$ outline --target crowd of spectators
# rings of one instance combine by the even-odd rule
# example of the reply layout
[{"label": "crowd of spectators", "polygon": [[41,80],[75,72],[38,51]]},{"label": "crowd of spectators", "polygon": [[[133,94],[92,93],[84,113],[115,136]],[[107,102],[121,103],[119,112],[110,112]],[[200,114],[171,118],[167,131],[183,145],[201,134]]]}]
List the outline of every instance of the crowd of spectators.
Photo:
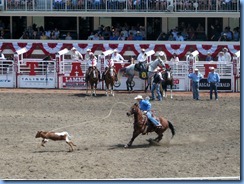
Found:
[{"label": "crowd of spectators", "polygon": [[[166,33],[164,32],[160,33],[158,37],[154,40],[161,41],[240,41],[240,28],[236,27],[232,29],[228,26],[223,30],[221,28],[218,24],[218,20],[214,25],[211,25],[211,32],[207,36],[204,28],[199,22],[195,29],[190,23],[181,22],[179,26],[177,26]],[[90,40],[139,40],[137,41],[144,40],[148,40],[146,36],[146,30],[144,26],[139,24],[133,25],[131,26],[125,23],[121,26],[118,22],[116,25],[111,27],[102,25],[97,29],[91,32],[87,39]],[[46,39],[55,40],[61,39],[64,40],[75,40],[76,38],[70,32],[62,33],[62,35],[58,28],[54,28],[50,30],[45,30],[42,26],[38,27],[34,24],[28,27],[23,33],[20,39],[35,39],[48,40]],[[2,28],[0,31],[0,39],[4,39],[4,31]]]}]

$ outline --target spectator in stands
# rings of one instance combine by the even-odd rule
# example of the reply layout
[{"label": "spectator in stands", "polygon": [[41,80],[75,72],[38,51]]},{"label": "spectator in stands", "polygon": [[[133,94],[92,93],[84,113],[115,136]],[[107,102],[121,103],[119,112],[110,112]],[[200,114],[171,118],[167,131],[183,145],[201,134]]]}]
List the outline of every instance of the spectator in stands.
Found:
[{"label": "spectator in stands", "polygon": [[240,41],[240,35],[239,28],[237,27],[233,29],[233,41]]},{"label": "spectator in stands", "polygon": [[143,40],[144,39],[141,34],[139,30],[138,32],[137,30],[136,35],[135,34],[133,40]]},{"label": "spectator in stands", "polygon": [[182,35],[181,36],[181,32],[178,32],[177,34],[176,41],[184,41],[184,39]]},{"label": "spectator in stands", "polygon": [[1,49],[0,52],[0,60],[6,59]]},{"label": "spectator in stands", "polygon": [[74,60],[83,60],[83,57],[82,55],[79,51],[78,52],[74,46],[71,50],[71,59]]},{"label": "spectator in stands", "polygon": [[65,40],[72,40],[72,38],[70,32],[68,32],[65,38]]},{"label": "spectator in stands", "polygon": [[174,53],[172,58],[169,60],[172,62],[179,62],[179,59],[176,53]]},{"label": "spectator in stands", "polygon": [[57,40],[58,38],[59,40],[60,35],[60,31],[56,28],[55,27],[54,32]]},{"label": "spectator in stands", "polygon": [[218,100],[218,95],[217,86],[220,81],[220,79],[219,74],[215,72],[215,68],[214,67],[210,67],[211,72],[208,74],[208,78],[207,79],[208,83],[210,83],[210,100],[212,100],[212,94],[214,90],[215,96],[215,100]]},{"label": "spectator in stands", "polygon": [[161,41],[169,39],[167,37],[167,34],[163,32],[161,32],[157,39],[157,41]]},{"label": "spectator in stands", "polygon": [[134,37],[133,32],[130,32],[128,38],[127,36],[127,40],[134,40]]},{"label": "spectator in stands", "polygon": [[42,32],[40,38],[42,40],[47,40],[48,38],[45,33],[46,32]]},{"label": "spectator in stands", "polygon": [[84,58],[86,62],[87,64],[90,58],[90,54],[91,52],[92,54],[91,49],[88,48],[86,51],[85,57]]},{"label": "spectator in stands", "polygon": [[124,58],[120,55],[122,54],[119,54],[117,49],[116,48],[113,52],[112,57],[111,55],[111,59],[115,62],[123,62],[124,60]]},{"label": "spectator in stands", "polygon": [[199,100],[199,84],[200,80],[204,77],[203,76],[196,67],[194,70],[194,73],[190,73],[188,76],[188,79],[189,77],[192,81],[192,87],[193,99],[195,100]]},{"label": "spectator in stands", "polygon": [[211,52],[208,52],[207,54],[206,61],[211,62],[209,61],[213,61],[213,56],[212,58]]},{"label": "spectator in stands", "polygon": [[98,34],[99,33],[95,33],[93,37],[93,40],[100,40],[100,38]]},{"label": "spectator in stands", "polygon": [[118,40],[119,37],[119,33],[114,31],[110,37],[109,41],[110,40]]},{"label": "spectator in stands", "polygon": [[225,47],[224,46],[223,51],[225,59],[225,61],[230,62],[231,62],[232,58],[231,60],[231,54],[229,53],[227,48]]},{"label": "spectator in stands", "polygon": [[218,20],[219,19],[215,19],[215,21],[214,25],[211,25],[211,38],[210,36],[211,41],[218,41],[221,35],[221,29],[222,31],[221,26]]},{"label": "spectator in stands", "polygon": [[118,40],[126,40],[126,37],[125,37],[123,32],[121,32],[119,37]]},{"label": "spectator in stands", "polygon": [[170,35],[169,33],[168,41],[175,41],[175,39],[172,33]]}]

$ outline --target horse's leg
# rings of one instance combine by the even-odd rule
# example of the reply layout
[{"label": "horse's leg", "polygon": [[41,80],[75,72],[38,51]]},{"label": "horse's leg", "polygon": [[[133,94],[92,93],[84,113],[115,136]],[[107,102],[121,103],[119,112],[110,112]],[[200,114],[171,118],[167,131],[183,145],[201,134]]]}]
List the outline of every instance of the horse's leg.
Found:
[{"label": "horse's leg", "polygon": [[95,83],[94,90],[94,96],[96,96],[96,93],[97,83]]},{"label": "horse's leg", "polygon": [[170,89],[171,99],[173,99],[172,92],[172,84]]},{"label": "horse's leg", "polygon": [[134,140],[141,132],[137,130],[134,130],[133,133],[133,135],[131,139],[128,144],[127,143],[124,147],[126,148],[131,146]]}]

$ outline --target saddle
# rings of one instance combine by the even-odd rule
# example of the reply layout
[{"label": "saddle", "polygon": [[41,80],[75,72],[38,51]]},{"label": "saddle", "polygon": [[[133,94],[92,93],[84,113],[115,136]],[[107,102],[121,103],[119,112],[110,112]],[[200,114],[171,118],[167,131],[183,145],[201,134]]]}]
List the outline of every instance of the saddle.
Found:
[{"label": "saddle", "polygon": [[139,77],[144,80],[147,80],[148,78],[148,70],[147,65],[146,67],[144,63],[138,63],[136,64],[135,65],[135,71],[138,71],[139,73]]}]

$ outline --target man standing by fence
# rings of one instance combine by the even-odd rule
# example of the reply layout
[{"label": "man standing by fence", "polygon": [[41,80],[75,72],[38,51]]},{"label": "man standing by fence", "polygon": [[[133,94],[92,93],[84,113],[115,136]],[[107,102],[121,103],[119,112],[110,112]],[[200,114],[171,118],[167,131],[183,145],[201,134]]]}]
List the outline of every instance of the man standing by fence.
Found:
[{"label": "man standing by fence", "polygon": [[208,81],[209,84],[210,82],[210,100],[212,100],[212,93],[214,89],[215,95],[215,100],[218,100],[218,95],[217,86],[220,81],[220,79],[219,74],[215,72],[215,68],[213,67],[208,68],[212,71],[208,74],[207,82]]},{"label": "man standing by fence", "polygon": [[192,87],[193,99],[198,100],[199,100],[199,84],[200,80],[204,77],[203,76],[199,71],[197,68],[195,68],[194,73],[190,73],[188,76],[188,78],[192,79]]}]

